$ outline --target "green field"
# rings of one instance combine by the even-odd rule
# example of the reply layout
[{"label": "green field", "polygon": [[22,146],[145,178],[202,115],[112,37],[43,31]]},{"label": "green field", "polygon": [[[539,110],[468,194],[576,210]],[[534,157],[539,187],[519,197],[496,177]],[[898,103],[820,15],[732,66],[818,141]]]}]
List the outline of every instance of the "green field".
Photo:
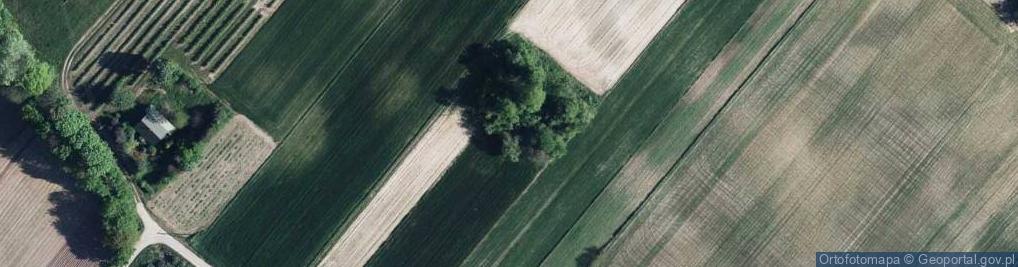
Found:
[{"label": "green field", "polygon": [[60,66],[73,46],[87,29],[104,13],[115,0],[3,0],[7,7],[15,16],[26,38],[39,52],[40,58],[56,66]]},{"label": "green field", "polygon": [[579,255],[589,248],[601,248],[642,201],[662,177],[666,175],[723,105],[753,71],[788,29],[795,23],[810,1],[786,0],[768,0],[763,2],[750,20],[732,39],[729,44],[700,77],[691,90],[705,92],[694,94],[698,98],[687,97],[684,103],[675,106],[644,141],[637,152],[632,155],[607,186],[597,196],[554,249],[544,260],[545,265],[558,266],[574,263]]},{"label": "green field", "polygon": [[[687,124],[710,117],[731,92],[723,93],[719,85],[692,101],[687,91],[707,66],[746,23],[761,1],[690,1],[648,48],[642,57],[604,100],[598,116],[588,129],[570,143],[569,154],[551,164],[536,179],[526,172],[509,175],[489,175],[512,173],[518,166],[502,165],[476,152],[465,153],[432,191],[428,193],[375,256],[370,264],[380,266],[411,264],[442,266],[462,265],[469,266],[533,266],[541,263],[592,202],[642,146],[643,142],[665,123],[663,114],[673,113],[670,123],[681,123],[684,127],[670,131],[674,136],[686,135],[685,143],[700,130]],[[505,189],[493,196],[464,194],[461,181],[480,184],[501,183]],[[749,50],[760,49],[762,45],[745,40]],[[621,220],[606,229],[606,234],[610,234]],[[624,219],[627,214],[616,210],[615,216]],[[575,258],[582,251],[576,251],[568,260]]]},{"label": "green field", "polygon": [[523,4],[518,1],[419,0],[385,1],[286,1],[269,23],[213,88],[240,112],[249,116],[281,142],[271,157],[241,191],[210,228],[191,239],[191,243],[211,264],[226,266],[289,266],[313,264],[356,211],[366,196],[405,147],[439,108],[433,95],[440,87],[450,85],[463,70],[455,63],[459,53],[470,43],[486,41],[501,35],[509,17]]},{"label": "green field", "polygon": [[598,258],[599,264],[630,266],[658,265],[667,266],[727,265],[732,266],[811,265],[815,251],[971,251],[1015,249],[1018,245],[1013,225],[1018,163],[1018,115],[1018,71],[1013,37],[1007,36],[989,6],[977,1],[816,1],[734,96],[656,188]]},{"label": "green field", "polygon": [[370,38],[374,37],[386,19],[392,16],[403,0],[391,0],[371,1],[287,1],[280,9],[234,62],[212,86],[219,95],[227,99],[236,110],[250,118],[277,140],[283,138],[297,124],[308,109],[332,87],[349,86],[353,81],[337,80],[339,75],[348,68],[363,68],[368,62],[355,60]]}]

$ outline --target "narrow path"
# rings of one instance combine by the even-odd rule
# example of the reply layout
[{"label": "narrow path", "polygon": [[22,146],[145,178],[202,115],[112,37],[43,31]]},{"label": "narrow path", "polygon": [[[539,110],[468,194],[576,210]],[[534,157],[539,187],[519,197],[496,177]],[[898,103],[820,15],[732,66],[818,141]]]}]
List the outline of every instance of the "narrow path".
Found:
[{"label": "narrow path", "polygon": [[134,247],[130,262],[133,262],[135,259],[145,247],[155,244],[160,244],[168,246],[193,265],[197,267],[207,267],[211,266],[195,253],[188,247],[172,236],[159,225],[152,217],[140,199],[136,195],[136,210],[144,225],[144,229],[139,240]]}]

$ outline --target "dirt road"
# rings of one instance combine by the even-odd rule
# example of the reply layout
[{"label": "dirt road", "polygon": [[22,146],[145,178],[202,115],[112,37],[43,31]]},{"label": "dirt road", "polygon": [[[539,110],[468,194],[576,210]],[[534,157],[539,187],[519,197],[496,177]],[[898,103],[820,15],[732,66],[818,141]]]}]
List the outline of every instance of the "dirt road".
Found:
[{"label": "dirt road", "polygon": [[211,266],[195,253],[188,247],[172,236],[159,225],[152,217],[149,212],[142,203],[140,199],[136,199],[136,210],[144,225],[144,230],[139,241],[135,244],[131,259],[132,262],[146,246],[157,244],[162,244],[171,248],[193,265],[197,267],[206,267]]}]

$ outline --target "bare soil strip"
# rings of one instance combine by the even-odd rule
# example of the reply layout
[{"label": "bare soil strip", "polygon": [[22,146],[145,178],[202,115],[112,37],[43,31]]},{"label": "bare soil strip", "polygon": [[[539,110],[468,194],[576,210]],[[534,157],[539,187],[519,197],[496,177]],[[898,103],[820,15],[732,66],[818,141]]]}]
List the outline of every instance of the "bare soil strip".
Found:
[{"label": "bare soil strip", "polygon": [[421,138],[397,166],[386,181],[326,255],[319,266],[361,266],[365,264],[409,211],[415,206],[418,201],[442,176],[446,170],[469,143],[468,131],[460,125],[461,115],[458,110],[445,110],[430,126]]},{"label": "bare soil strip", "polygon": [[532,0],[519,12],[509,29],[523,36],[546,52],[581,82],[598,94],[603,94],[608,91],[640,55],[648,44],[673,16],[686,0],[610,0],[593,2],[580,0]]},{"label": "bare soil strip", "polygon": [[246,117],[237,115],[218,133],[209,142],[202,162],[194,170],[181,174],[156,195],[149,203],[153,213],[161,220],[168,231],[177,234],[192,234],[204,228],[213,222],[219,213],[271,153],[276,145],[270,137],[259,129]]}]

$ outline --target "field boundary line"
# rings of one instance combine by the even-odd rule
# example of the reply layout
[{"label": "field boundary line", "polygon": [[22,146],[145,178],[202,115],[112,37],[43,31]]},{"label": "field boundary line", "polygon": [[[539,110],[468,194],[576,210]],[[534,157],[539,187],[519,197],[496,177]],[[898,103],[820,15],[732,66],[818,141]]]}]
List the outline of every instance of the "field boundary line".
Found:
[{"label": "field boundary line", "polygon": [[[278,0],[271,3],[265,4],[265,1],[256,1],[254,7],[261,18],[256,19],[255,24],[251,30],[252,32],[245,35],[236,45],[230,53],[223,58],[219,66],[215,67],[210,73],[211,79],[215,80],[219,78],[239,55],[254,38],[276,13],[275,11],[279,9],[285,1],[283,0]],[[265,9],[260,8],[268,8],[269,12],[265,12]],[[268,6],[259,7],[264,4]]]},{"label": "field boundary line", "polygon": [[[346,217],[355,214],[360,214],[370,201],[362,201],[373,199],[378,192],[388,181],[393,173],[417,145],[433,124],[436,122],[443,112],[452,109],[449,107],[441,107],[435,109],[424,124],[418,129],[408,144],[402,147],[398,157],[390,164],[386,168],[382,175],[371,186],[371,188],[364,197],[351,211]],[[324,259],[339,240],[354,220],[344,220],[343,224],[331,234],[332,236],[325,249],[320,251],[316,254],[315,260],[313,266],[319,266]]]},{"label": "field boundary line", "polygon": [[[588,88],[584,88],[588,91],[595,94],[600,99],[605,99],[615,90],[618,83],[631,73],[635,65],[646,57],[646,52],[652,44],[660,38],[661,38],[661,34],[682,12],[687,6],[688,1],[684,1],[671,16],[661,29],[657,31],[652,39],[628,67],[626,71],[613,83],[610,88],[601,94],[599,94],[592,89]],[[528,218],[527,223],[519,233],[515,234],[512,240],[506,249],[502,251],[495,260],[494,264],[497,265],[507,256],[509,252],[522,237],[523,236],[522,232],[528,231],[532,226],[536,218]],[[474,254],[481,248],[481,244],[485,243],[490,235],[491,230],[503,224],[505,218],[508,212],[505,212],[498,216],[495,224],[485,233],[483,238],[476,243],[467,255],[460,264],[464,264],[469,257]],[[517,205],[519,198],[527,194],[543,173],[543,171],[552,163],[547,161],[533,177],[525,188],[513,201],[506,209],[506,211],[510,210]],[[562,182],[554,191],[549,198],[545,200],[538,212],[539,214],[552,204],[564,187],[566,187],[571,179],[567,179],[567,181]],[[604,136],[597,141],[598,144],[603,144],[608,137]],[[510,20],[510,24],[518,18],[519,12]],[[562,65],[550,55],[548,55],[549,59],[550,59],[557,64]],[[617,128],[616,123],[607,131],[611,131]],[[571,174],[575,173],[580,168],[576,168],[569,172]],[[633,102],[625,107],[631,107],[637,103]],[[543,262],[549,252],[540,260]],[[574,75],[570,73],[569,76],[575,79]],[[521,37],[530,41],[529,38],[523,37],[521,34]],[[586,158],[590,158],[590,154],[584,157]],[[556,239],[561,240],[563,236],[561,236]],[[557,246],[558,242],[556,244],[551,251]],[[631,153],[627,159],[632,157]],[[621,168],[621,167],[615,172],[617,173]],[[507,30],[507,34],[511,32]],[[589,208],[590,204],[587,205]]]},{"label": "field boundary line", "polygon": [[[552,249],[545,253],[541,261],[542,267],[547,260],[559,247],[565,237],[576,228],[576,224],[584,217],[592,206],[596,203],[622,171],[625,170],[631,160],[644,149],[648,143],[647,139],[657,133],[664,123],[666,119],[662,119],[655,124],[653,128],[643,140],[638,144],[638,148],[626,158],[625,162],[615,171],[612,177],[605,186],[601,188],[591,201],[589,201],[580,214],[571,224],[568,230],[558,237],[556,242]],[[672,106],[664,117],[667,118],[674,114],[682,104],[685,94],[689,93],[688,89],[692,89],[696,84],[696,80],[685,89],[687,90]],[[718,52],[710,62],[714,62],[729,49],[733,49],[731,39],[729,39],[725,46]],[[667,24],[671,24],[681,13],[686,6],[687,1],[673,16]],[[752,16],[740,27],[740,29],[733,37],[746,28],[751,20]],[[707,69],[709,69],[711,64],[709,64],[697,75],[698,79],[702,76]],[[644,58],[647,50],[645,49],[637,60],[637,63]],[[703,131],[709,125],[705,124],[698,133]],[[675,161],[678,162],[682,158],[681,156]],[[615,90],[608,90],[609,93]],[[692,141],[688,147],[692,145]],[[631,65],[630,70],[633,70]],[[634,66],[636,65],[634,61]]]},{"label": "field boundary line", "polygon": [[[503,212],[498,218],[485,233],[483,237],[474,244],[471,249],[470,253],[466,254],[466,257],[462,259],[458,266],[463,266],[467,259],[477,251],[485,241],[489,238],[491,230],[498,226],[502,224],[504,218],[507,212]],[[533,176],[531,180],[525,188],[517,196],[513,198],[512,203],[508,206],[506,208],[507,211],[513,207],[517,205],[517,200],[528,192],[529,192],[538,179],[536,179],[540,177],[550,164],[545,162],[540,168]]]},{"label": "field boundary line", "polygon": [[[265,160],[259,166],[251,178],[244,183],[241,188],[227,203],[224,207],[223,212],[229,209],[233,206],[237,196],[244,192],[248,185],[252,182],[263,172],[265,165],[273,159],[277,154],[278,148],[282,146],[285,141],[287,141],[297,127],[306,117],[314,107],[322,100],[329,89],[352,62],[361,49],[371,40],[381,27],[386,22],[397,7],[401,6],[404,0],[398,0],[385,14],[369,35],[364,38],[352,54],[343,65],[323,88],[312,102],[295,121],[285,135],[278,140],[276,147]],[[222,216],[217,216],[213,223],[194,233],[193,235],[198,235],[221,222]],[[264,244],[261,244],[257,250],[260,250]]]},{"label": "field boundary line", "polygon": [[708,122],[700,132],[696,134],[689,146],[684,149],[679,158],[669,169],[665,174],[664,179],[659,179],[648,193],[642,199],[635,209],[628,215],[624,221],[612,234],[608,241],[601,245],[599,249],[603,251],[615,244],[620,234],[629,226],[636,214],[644,208],[647,203],[648,198],[658,190],[667,176],[671,175],[684,160],[690,151],[700,143],[701,139],[708,128],[715,124],[720,114],[724,113],[726,109],[730,107],[732,100],[736,98],[749,81],[756,77],[761,68],[770,57],[778,46],[784,42],[792,30],[798,26],[803,16],[811,10],[816,2],[815,0],[810,1],[795,18],[791,24],[783,31],[778,39],[767,49],[765,54],[749,74],[740,82],[736,89],[728,99],[726,99],[717,112],[712,115]]},{"label": "field boundary line", "polygon": [[316,96],[312,102],[301,114],[290,128],[285,135],[280,138],[280,143],[285,142],[294,131],[300,123],[304,121],[306,117],[315,106],[320,103],[326,94],[339,78],[353,62],[357,57],[370,40],[371,41],[381,28],[388,21],[395,10],[403,4],[404,0],[397,0],[386,12],[383,17],[370,33],[363,39],[350,56],[329,80]]}]

